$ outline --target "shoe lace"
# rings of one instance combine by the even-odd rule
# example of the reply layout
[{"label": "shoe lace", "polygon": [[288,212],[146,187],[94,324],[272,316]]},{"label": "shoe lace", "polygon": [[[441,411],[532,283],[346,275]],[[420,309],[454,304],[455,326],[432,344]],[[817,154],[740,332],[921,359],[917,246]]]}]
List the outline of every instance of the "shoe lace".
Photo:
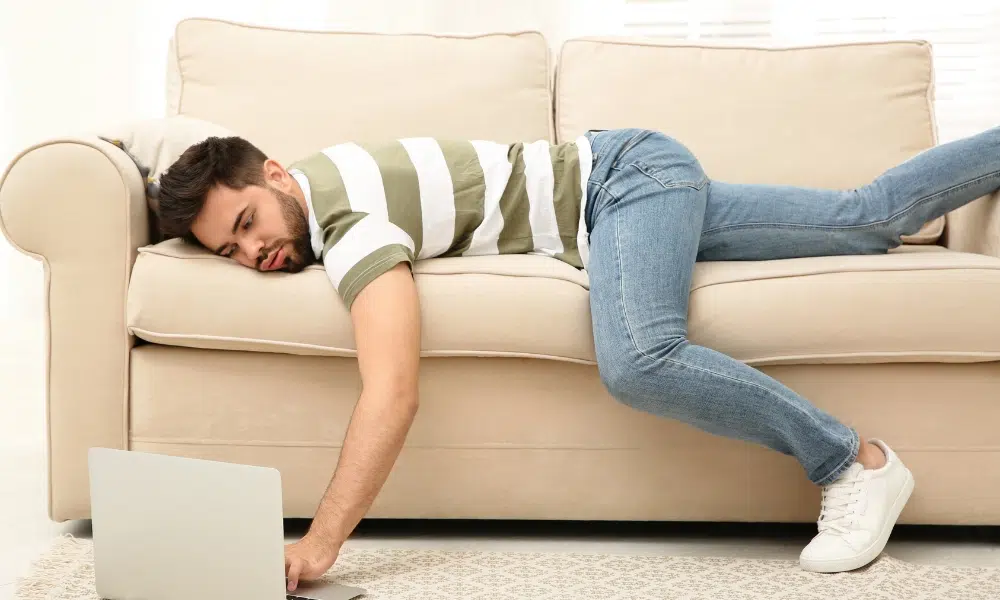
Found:
[{"label": "shoe lace", "polygon": [[858,515],[858,506],[861,502],[864,483],[861,478],[852,478],[845,481],[838,481],[825,487],[822,491],[821,511],[818,522],[819,532],[831,531],[846,535],[850,530],[851,526],[856,523]]}]

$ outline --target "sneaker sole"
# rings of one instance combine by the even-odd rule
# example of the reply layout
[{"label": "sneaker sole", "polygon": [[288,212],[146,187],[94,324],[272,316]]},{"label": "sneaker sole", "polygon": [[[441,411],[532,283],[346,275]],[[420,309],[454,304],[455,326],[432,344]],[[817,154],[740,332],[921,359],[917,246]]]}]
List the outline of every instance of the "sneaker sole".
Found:
[{"label": "sneaker sole", "polygon": [[914,488],[914,479],[911,472],[907,468],[904,483],[889,511],[881,532],[874,542],[859,554],[848,558],[832,560],[810,560],[800,559],[800,567],[806,571],[820,573],[836,573],[854,570],[865,566],[872,562],[884,550],[893,528],[898,518],[906,504]]}]

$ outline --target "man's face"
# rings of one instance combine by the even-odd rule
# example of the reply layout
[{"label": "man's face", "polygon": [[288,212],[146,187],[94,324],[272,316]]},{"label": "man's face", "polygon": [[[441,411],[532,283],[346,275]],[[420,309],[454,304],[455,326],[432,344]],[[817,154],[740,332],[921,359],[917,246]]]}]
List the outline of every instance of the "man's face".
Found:
[{"label": "man's face", "polygon": [[203,208],[190,228],[195,237],[210,250],[221,256],[234,259],[242,265],[262,271],[280,270],[297,273],[313,262],[307,218],[303,202],[290,192],[301,193],[293,179],[273,160],[265,164],[265,185],[251,186],[238,190],[219,185],[208,193]]}]

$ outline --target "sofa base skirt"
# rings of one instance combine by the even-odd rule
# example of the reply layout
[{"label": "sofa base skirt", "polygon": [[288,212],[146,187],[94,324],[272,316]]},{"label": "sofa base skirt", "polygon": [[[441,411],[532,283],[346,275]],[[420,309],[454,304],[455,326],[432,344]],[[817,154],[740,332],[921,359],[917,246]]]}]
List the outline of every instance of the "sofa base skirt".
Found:
[{"label": "sofa base skirt", "polygon": [[[434,358],[421,362],[421,407],[401,457],[368,516],[374,518],[805,522],[816,520],[820,494],[793,459],[759,447],[706,434],[684,424],[640,413],[615,402],[603,389],[595,367],[553,361],[487,358]],[[354,359],[190,349],[143,344],[131,352],[130,446],[134,450],[273,467],[281,470],[286,517],[311,517],[330,479],[361,384]],[[763,369],[869,437],[885,438],[912,469],[918,485],[900,522],[930,524],[1000,524],[1000,405],[1000,363],[940,364],[792,365]]]}]

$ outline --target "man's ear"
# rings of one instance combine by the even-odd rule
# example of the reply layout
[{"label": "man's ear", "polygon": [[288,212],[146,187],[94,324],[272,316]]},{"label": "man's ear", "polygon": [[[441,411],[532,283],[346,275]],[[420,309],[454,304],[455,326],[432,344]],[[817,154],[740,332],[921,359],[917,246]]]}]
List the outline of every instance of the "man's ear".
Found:
[{"label": "man's ear", "polygon": [[274,159],[267,159],[263,166],[265,182],[269,183],[284,191],[289,187],[291,178],[284,167]]}]

